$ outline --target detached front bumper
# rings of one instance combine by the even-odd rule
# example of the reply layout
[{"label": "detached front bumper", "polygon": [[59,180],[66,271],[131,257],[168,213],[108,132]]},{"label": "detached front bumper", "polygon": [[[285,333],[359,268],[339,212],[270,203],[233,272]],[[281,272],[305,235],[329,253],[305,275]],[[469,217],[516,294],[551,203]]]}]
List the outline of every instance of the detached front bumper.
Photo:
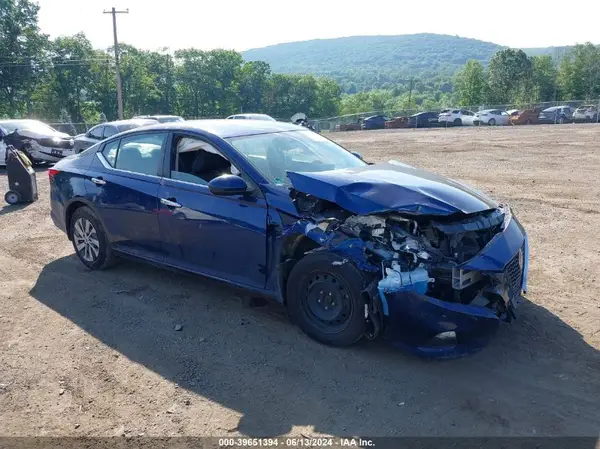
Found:
[{"label": "detached front bumper", "polygon": [[384,316],[384,337],[394,345],[421,356],[436,358],[454,358],[473,353],[485,347],[498,328],[500,321],[508,321],[513,314],[521,295],[527,288],[528,256],[529,249],[526,233],[514,216],[506,229],[494,237],[476,257],[463,264],[461,268],[479,271],[483,274],[497,276],[504,280],[496,287],[505,302],[505,313],[499,315],[496,310],[486,307],[448,302],[410,291],[385,294],[381,299]]}]

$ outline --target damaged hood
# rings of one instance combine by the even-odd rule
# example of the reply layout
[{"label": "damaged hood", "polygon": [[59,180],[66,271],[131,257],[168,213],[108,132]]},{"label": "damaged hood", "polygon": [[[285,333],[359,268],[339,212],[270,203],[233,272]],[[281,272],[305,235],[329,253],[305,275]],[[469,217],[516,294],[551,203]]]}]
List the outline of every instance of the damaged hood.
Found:
[{"label": "damaged hood", "polygon": [[288,176],[294,189],[336,204],[354,214],[369,214],[390,211],[430,215],[450,215],[457,213],[471,214],[498,207],[497,203],[488,197],[460,183],[407,165],[396,163],[385,163],[347,169],[316,172],[288,172]]}]

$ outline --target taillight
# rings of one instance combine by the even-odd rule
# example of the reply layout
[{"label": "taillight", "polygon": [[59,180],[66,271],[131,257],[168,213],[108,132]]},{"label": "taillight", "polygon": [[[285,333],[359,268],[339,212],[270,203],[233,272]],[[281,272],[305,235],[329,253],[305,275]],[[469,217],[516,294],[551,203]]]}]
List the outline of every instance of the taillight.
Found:
[{"label": "taillight", "polygon": [[53,168],[49,168],[48,170],[48,174],[49,180],[52,180],[54,176],[56,176],[60,171],[60,170]]}]

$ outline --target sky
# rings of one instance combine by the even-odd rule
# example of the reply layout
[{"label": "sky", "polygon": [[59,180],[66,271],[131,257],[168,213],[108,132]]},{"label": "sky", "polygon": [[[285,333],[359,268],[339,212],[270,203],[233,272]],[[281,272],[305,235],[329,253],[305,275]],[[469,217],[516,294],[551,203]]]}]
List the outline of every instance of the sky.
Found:
[{"label": "sky", "polygon": [[571,2],[552,0],[469,0],[452,1],[425,0],[410,2],[398,0],[371,2],[352,0],[306,0],[302,2],[278,0],[161,0],[37,0],[40,6],[39,23],[41,30],[53,38],[83,31],[96,48],[109,48],[113,40],[111,15],[102,12],[115,6],[118,10],[129,9],[129,14],[118,14],[118,41],[149,50],[156,50],[167,46],[172,50],[192,47],[205,50],[217,48],[235,49],[239,51],[285,42],[362,35],[388,35],[422,33],[427,32],[462,36],[520,48],[572,45],[589,41],[600,45],[600,0],[578,0]]}]

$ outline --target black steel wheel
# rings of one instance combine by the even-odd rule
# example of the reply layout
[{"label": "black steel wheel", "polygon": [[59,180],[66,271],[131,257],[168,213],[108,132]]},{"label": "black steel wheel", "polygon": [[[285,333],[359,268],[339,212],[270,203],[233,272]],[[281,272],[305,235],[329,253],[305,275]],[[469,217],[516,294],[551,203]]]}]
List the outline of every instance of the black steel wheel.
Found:
[{"label": "black steel wheel", "polygon": [[316,252],[308,255],[299,261],[292,270],[287,285],[287,301],[290,314],[304,332],[311,337],[323,343],[338,346],[345,346],[353,344],[365,334],[365,304],[362,294],[364,280],[362,272],[355,267],[352,263],[334,254],[325,252]]}]

